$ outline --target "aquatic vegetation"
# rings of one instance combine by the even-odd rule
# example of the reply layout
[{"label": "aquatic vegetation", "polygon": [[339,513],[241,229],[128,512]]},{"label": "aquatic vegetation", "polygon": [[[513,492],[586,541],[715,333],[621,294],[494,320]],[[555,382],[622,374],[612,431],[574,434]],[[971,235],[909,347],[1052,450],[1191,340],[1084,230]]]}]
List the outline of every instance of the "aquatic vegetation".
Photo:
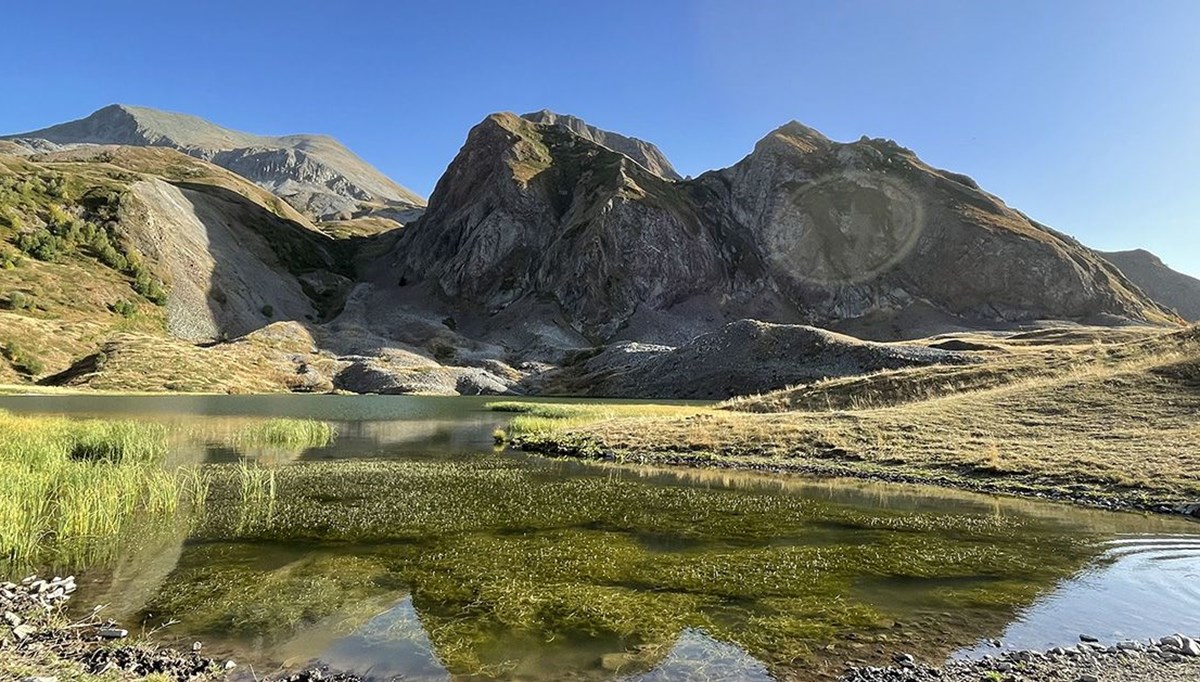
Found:
[{"label": "aquatic vegetation", "polygon": [[240,446],[262,445],[296,447],[323,447],[333,442],[336,437],[336,431],[333,426],[326,422],[308,419],[275,418],[247,426],[235,435],[234,442]]},{"label": "aquatic vegetation", "polygon": [[304,462],[276,469],[273,513],[248,516],[237,509],[249,495],[235,465],[222,465],[226,475],[214,475],[210,502],[174,574],[146,609],[180,618],[190,633],[215,636],[242,631],[280,643],[350,611],[363,622],[372,615],[353,610],[367,595],[409,595],[439,659],[453,674],[503,676],[519,669],[521,652],[535,649],[566,667],[596,666],[599,651],[628,652],[631,669],[650,669],[685,631],[700,631],[738,645],[773,668],[819,665],[823,648],[851,631],[866,642],[912,612],[873,594],[871,587],[901,580],[911,590],[924,585],[931,607],[954,612],[963,620],[939,647],[965,644],[988,633],[1038,593],[1079,568],[1093,553],[1087,538],[1067,536],[1059,527],[1014,514],[965,514],[947,510],[870,510],[753,488],[701,487],[670,480],[654,481],[605,469],[581,470],[567,477],[501,455],[468,461]]},{"label": "aquatic vegetation", "polygon": [[0,564],[10,565],[37,562],[73,562],[112,550],[112,544],[133,530],[169,520],[182,500],[204,486],[196,476],[179,476],[161,469],[160,463],[166,452],[166,431],[162,426],[148,423],[13,416],[0,411],[0,466],[5,472],[0,478]]}]

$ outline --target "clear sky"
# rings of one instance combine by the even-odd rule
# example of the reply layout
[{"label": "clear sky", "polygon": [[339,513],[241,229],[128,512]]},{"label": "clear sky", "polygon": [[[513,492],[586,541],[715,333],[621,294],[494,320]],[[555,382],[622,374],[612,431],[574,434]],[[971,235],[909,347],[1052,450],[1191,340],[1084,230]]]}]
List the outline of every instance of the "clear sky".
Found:
[{"label": "clear sky", "polygon": [[399,182],[427,196],[473,125],[492,111],[550,108],[658,144],[682,173],[692,175],[736,162],[768,131],[794,118],[843,141],[866,135],[893,138],[935,165],[967,173],[1016,208],[1099,249],[1149,248],[1177,268],[1200,277],[1200,0],[879,0],[875,1],[561,0],[340,2],[47,0],[9,3],[2,9],[4,57],[0,61],[0,132],[20,132],[80,117],[116,101],[196,114],[228,127],[266,134],[317,132],[332,134]]}]

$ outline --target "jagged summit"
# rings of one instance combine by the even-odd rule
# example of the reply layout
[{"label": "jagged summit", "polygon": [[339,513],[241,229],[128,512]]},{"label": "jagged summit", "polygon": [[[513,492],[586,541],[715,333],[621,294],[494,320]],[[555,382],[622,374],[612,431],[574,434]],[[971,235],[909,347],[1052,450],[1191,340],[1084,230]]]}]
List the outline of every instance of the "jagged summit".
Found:
[{"label": "jagged summit", "polygon": [[492,115],[477,125],[437,186],[425,217],[408,227],[394,251],[395,280],[421,285],[455,304],[523,320],[545,317],[544,306],[551,303],[571,330],[591,338],[671,343],[743,318],[851,329],[870,338],[899,338],[964,326],[995,326],[1044,319],[1174,322],[1175,317],[1149,299],[1109,264],[1073,240],[1029,220],[963,176],[933,168],[894,141],[866,138],[847,143],[833,142],[814,129],[792,121],[769,134],[739,164],[685,181],[667,181],[630,157],[575,131],[581,125],[551,113]]},{"label": "jagged summit", "polygon": [[653,144],[645,141],[598,128],[587,123],[583,119],[570,115],[556,113],[546,109],[525,114],[521,118],[537,123],[561,126],[584,138],[627,156],[658,176],[672,180],[678,180],[682,177],[677,173],[663,153]]},{"label": "jagged summit", "polygon": [[302,212],[318,219],[348,217],[375,210],[408,211],[425,206],[422,198],[386,177],[333,138],[325,135],[302,134],[281,136],[262,136],[224,128],[196,116],[131,105],[113,104],[98,110],[85,118],[34,131],[4,137],[35,151],[51,151],[59,147],[90,144],[170,147],[224,167],[275,193]]}]

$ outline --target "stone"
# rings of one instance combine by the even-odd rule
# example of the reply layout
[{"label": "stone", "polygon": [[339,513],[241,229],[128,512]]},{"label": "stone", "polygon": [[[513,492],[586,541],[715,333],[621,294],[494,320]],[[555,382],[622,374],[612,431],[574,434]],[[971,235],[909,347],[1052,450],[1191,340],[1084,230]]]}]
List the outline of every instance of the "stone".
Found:
[{"label": "stone", "polygon": [[1090,674],[1083,674],[1078,677],[1076,682],[1099,682],[1099,678],[1097,676]]},{"label": "stone", "polygon": [[231,660],[227,660],[224,665],[224,670],[228,671],[233,669],[237,667],[236,661]]},{"label": "stone", "polygon": [[1184,637],[1180,651],[1184,655],[1190,657],[1200,657],[1200,644],[1195,640]]},{"label": "stone", "polygon": [[601,667],[605,670],[612,672],[617,672],[629,666],[635,657],[626,652],[619,652],[605,654],[601,656]]},{"label": "stone", "polygon": [[1098,638],[1091,635],[1085,634],[1080,634],[1079,638],[1081,642],[1090,643],[1094,643],[1099,641]]},{"label": "stone", "polygon": [[4,618],[6,622],[8,622],[11,627],[16,627],[22,624],[23,620],[19,615],[10,611],[6,611],[4,614]]},{"label": "stone", "polygon": [[197,641],[192,644],[191,649],[193,653],[199,653],[202,649],[203,646],[201,642]]},{"label": "stone", "polygon": [[97,631],[98,636],[105,639],[121,639],[128,636],[128,632],[126,629],[118,628],[102,628]]},{"label": "stone", "polygon": [[1158,642],[1159,645],[1165,647],[1182,648],[1183,644],[1183,637],[1179,635],[1172,635],[1161,638]]},{"label": "stone", "polygon": [[13,628],[13,634],[17,639],[19,641],[23,641],[32,635],[36,633],[36,628],[28,624],[22,624]]}]

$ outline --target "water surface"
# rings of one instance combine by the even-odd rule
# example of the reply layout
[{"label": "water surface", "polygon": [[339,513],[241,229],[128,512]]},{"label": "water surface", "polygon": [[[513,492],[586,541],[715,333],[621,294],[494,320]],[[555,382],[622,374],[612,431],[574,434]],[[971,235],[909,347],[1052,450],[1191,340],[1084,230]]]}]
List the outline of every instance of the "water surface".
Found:
[{"label": "water surface", "polygon": [[[0,410],[146,419],[169,423],[179,435],[170,463],[230,471],[247,459],[275,471],[276,498],[247,505],[234,484],[215,484],[210,501],[177,529],[149,532],[110,565],[56,567],[80,573],[79,608],[106,602],[112,615],[147,626],[178,620],[158,636],[233,658],[262,672],[318,660],[380,680],[480,676],[507,679],[813,679],[839,671],[845,661],[877,662],[902,649],[928,660],[987,653],[994,638],[1011,647],[1073,644],[1083,631],[1106,641],[1200,631],[1200,525],[1173,518],[1097,512],[1057,505],[918,487],[701,470],[664,470],[593,465],[493,450],[491,432],[510,416],[484,410],[485,399],[335,396],[153,397],[0,397]],[[340,436],[332,446],[317,448],[237,448],[226,436],[253,420],[277,416],[316,418],[336,423]]]}]

